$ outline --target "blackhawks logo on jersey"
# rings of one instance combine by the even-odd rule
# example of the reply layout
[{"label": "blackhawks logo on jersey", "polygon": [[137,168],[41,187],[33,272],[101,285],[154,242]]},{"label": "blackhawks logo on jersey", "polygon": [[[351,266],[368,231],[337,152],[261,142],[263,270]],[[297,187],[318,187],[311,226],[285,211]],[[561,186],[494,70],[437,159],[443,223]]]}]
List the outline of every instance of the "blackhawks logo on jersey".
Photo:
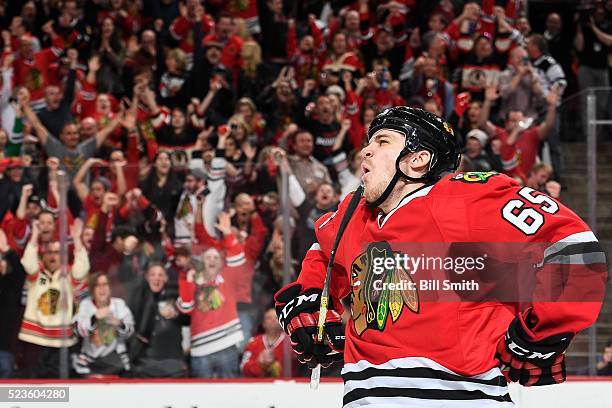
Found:
[{"label": "blackhawks logo on jersey", "polygon": [[397,321],[404,310],[404,306],[413,313],[419,313],[419,299],[416,287],[409,273],[400,267],[385,268],[383,259],[396,256],[388,242],[376,242],[370,244],[365,252],[358,256],[351,265],[351,283],[352,287],[351,302],[351,312],[356,332],[359,336],[368,329],[384,330],[389,319],[389,314],[393,323]]},{"label": "blackhawks logo on jersey", "polygon": [[459,181],[467,183],[486,183],[490,178],[499,174],[499,173],[493,171],[489,172],[469,172],[459,173],[455,175],[451,179],[451,181]]},{"label": "blackhawks logo on jersey", "polygon": [[38,310],[45,316],[55,315],[57,313],[59,304],[60,296],[59,290],[51,288],[46,291],[38,298],[37,303]]}]

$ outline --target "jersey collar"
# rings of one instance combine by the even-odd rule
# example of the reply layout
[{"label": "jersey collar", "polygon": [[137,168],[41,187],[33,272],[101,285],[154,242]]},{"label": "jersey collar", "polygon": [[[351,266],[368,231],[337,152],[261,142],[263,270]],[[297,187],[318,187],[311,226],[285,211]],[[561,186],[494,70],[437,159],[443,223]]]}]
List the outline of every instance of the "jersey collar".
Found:
[{"label": "jersey collar", "polygon": [[410,202],[414,199],[420,197],[426,196],[430,192],[434,185],[435,184],[427,184],[410,193],[403,198],[395,208],[391,210],[388,214],[384,214],[384,212],[380,211],[377,218],[379,229],[382,229],[384,225],[387,221],[396,211]]}]

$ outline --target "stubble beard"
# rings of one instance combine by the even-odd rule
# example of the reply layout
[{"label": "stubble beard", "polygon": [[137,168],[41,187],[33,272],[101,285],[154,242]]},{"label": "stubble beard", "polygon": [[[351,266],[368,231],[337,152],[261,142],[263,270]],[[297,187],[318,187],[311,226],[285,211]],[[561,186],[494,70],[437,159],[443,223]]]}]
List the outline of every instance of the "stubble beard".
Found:
[{"label": "stubble beard", "polygon": [[[364,183],[364,197],[367,203],[372,203],[379,199],[391,181],[392,176],[382,175],[375,180],[370,180],[367,183]],[[375,177],[370,176],[370,179],[373,179]]]}]

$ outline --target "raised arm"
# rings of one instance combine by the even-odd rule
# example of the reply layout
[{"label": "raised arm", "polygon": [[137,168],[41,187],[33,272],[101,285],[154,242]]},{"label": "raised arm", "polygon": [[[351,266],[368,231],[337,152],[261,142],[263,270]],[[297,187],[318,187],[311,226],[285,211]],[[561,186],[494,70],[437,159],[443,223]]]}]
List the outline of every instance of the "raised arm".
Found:
[{"label": "raised arm", "polygon": [[46,162],[48,170],[48,186],[49,194],[51,194],[57,205],[60,201],[59,186],[59,180],[58,175],[60,164],[60,160],[55,157],[49,157]]},{"label": "raised arm", "polygon": [[209,90],[204,99],[201,103],[197,104],[196,113],[199,117],[203,117],[209,108],[214,98],[218,92],[223,86],[220,81],[215,81],[211,79],[210,83]]},{"label": "raised arm", "polygon": [[28,275],[33,275],[39,272],[40,267],[39,264],[38,247],[39,231],[38,220],[34,220],[32,223],[32,232],[29,240],[27,244],[23,255],[21,261],[23,267],[25,271]]},{"label": "raised arm", "polygon": [[42,146],[45,146],[48,140],[50,133],[42,123],[36,114],[29,105],[29,97],[21,97],[19,101],[21,108],[27,119],[35,130]]},{"label": "raised arm", "polygon": [[117,185],[117,195],[122,196],[127,192],[127,183],[124,170],[125,166],[128,164],[123,160],[119,162],[111,162],[111,166],[115,168],[116,177]]},{"label": "raised arm", "polygon": [[14,77],[12,64],[15,56],[11,53],[5,56],[2,62],[2,87],[0,91],[0,108],[3,109],[9,102],[10,97],[12,93],[13,75]]},{"label": "raised arm", "polygon": [[87,185],[84,181],[92,166],[96,164],[100,164],[103,160],[96,158],[89,158],[79,169],[73,180],[73,185],[81,202],[85,201],[89,193],[89,189]]},{"label": "raised arm", "polygon": [[610,35],[604,32],[597,27],[592,17],[591,16],[590,27],[594,33],[598,40],[605,44],[608,47],[612,46],[612,35]]},{"label": "raised arm", "polygon": [[82,242],[83,221],[79,218],[76,218],[70,227],[70,232],[74,245],[74,261],[71,270],[72,277],[76,280],[83,280],[87,275],[90,269],[90,263],[88,254]]},{"label": "raised arm", "polygon": [[26,218],[26,212],[27,208],[28,200],[33,193],[33,184],[24,184],[21,190],[21,195],[19,203],[17,208],[16,213],[17,218],[22,219],[22,220]]},{"label": "raised arm", "polygon": [[556,110],[557,104],[559,100],[559,95],[556,87],[553,87],[549,92],[546,98],[548,105],[547,113],[545,119],[544,123],[539,126],[538,131],[538,138],[541,140],[545,140],[550,132],[555,126]]},{"label": "raised arm", "polygon": [[336,137],[334,144],[332,148],[332,151],[336,151],[340,149],[342,146],[344,142],[346,135],[350,128],[352,123],[350,119],[343,119],[342,123],[341,124],[341,128],[337,136]]},{"label": "raised arm", "polygon": [[121,112],[116,115],[105,127],[97,132],[95,136],[96,140],[96,148],[100,148],[110,134],[114,131],[121,121],[124,112]]},{"label": "raised arm", "polygon": [[577,24],[576,33],[574,40],[574,45],[575,47],[578,52],[582,52],[584,48],[584,35],[581,27],[580,24]]},{"label": "raised arm", "polygon": [[496,131],[495,127],[489,120],[491,108],[492,103],[499,98],[499,94],[496,86],[491,86],[486,88],[485,93],[485,100],[482,107],[478,124],[478,127],[485,130],[489,135],[491,137],[495,136]]}]

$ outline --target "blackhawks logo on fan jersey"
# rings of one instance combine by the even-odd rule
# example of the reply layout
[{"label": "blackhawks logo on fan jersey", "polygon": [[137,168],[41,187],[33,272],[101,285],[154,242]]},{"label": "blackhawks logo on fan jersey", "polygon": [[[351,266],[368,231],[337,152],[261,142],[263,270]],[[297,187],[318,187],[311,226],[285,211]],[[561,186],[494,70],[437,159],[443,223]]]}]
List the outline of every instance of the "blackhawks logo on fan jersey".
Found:
[{"label": "blackhawks logo on fan jersey", "polygon": [[370,244],[365,252],[359,255],[353,262],[351,266],[351,283],[352,287],[351,302],[351,312],[356,332],[359,336],[368,329],[384,330],[390,315],[393,323],[397,321],[404,310],[404,306],[413,313],[419,313],[419,299],[416,287],[409,273],[399,266],[384,268],[384,259],[393,257],[397,254],[387,242],[376,242]]}]

